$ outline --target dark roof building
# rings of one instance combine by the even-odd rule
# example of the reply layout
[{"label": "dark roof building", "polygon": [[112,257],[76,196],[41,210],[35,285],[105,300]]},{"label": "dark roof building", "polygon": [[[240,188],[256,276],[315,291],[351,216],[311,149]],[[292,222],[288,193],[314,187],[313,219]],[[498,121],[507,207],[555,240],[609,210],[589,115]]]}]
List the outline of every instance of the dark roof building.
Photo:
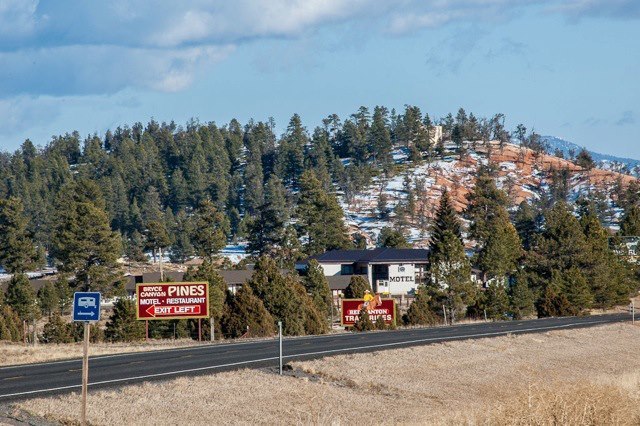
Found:
[{"label": "dark roof building", "polygon": [[429,250],[421,249],[378,248],[371,250],[334,250],[312,256],[296,263],[296,269],[302,272],[306,269],[310,260],[317,260],[328,279],[342,276],[361,275],[366,276],[375,292],[398,294],[412,293],[420,283],[424,282]]}]

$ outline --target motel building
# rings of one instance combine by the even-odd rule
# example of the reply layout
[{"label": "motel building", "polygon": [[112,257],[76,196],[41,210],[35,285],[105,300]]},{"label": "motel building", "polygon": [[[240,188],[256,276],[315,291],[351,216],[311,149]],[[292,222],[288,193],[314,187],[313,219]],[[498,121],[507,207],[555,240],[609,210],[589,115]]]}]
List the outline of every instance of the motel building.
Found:
[{"label": "motel building", "polygon": [[352,275],[360,275],[366,277],[375,293],[386,293],[400,296],[414,293],[416,288],[426,280],[427,257],[428,249],[412,249],[379,248],[371,250],[334,250],[312,256],[295,264],[297,272],[304,273],[310,260],[315,259],[323,269],[325,275],[330,283],[338,278],[344,282],[349,280]]}]

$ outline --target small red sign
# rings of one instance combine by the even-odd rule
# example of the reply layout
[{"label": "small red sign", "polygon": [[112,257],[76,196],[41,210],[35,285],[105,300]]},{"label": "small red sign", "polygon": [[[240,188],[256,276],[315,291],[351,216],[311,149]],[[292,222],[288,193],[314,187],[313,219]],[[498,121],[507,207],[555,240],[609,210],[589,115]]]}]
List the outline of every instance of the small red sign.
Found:
[{"label": "small red sign", "polygon": [[137,306],[137,319],[144,320],[185,319],[192,318],[208,318],[209,314],[209,304],[208,283],[204,282],[191,282],[187,283],[158,283],[136,284]]},{"label": "small red sign", "polygon": [[395,310],[395,303],[393,299],[382,299],[378,294],[371,300],[366,301],[363,299],[342,299],[341,320],[341,324],[344,326],[352,326],[357,322],[360,312],[363,308],[367,310],[370,319],[373,323],[380,317],[384,320],[385,324],[392,324],[395,320],[396,313]]}]

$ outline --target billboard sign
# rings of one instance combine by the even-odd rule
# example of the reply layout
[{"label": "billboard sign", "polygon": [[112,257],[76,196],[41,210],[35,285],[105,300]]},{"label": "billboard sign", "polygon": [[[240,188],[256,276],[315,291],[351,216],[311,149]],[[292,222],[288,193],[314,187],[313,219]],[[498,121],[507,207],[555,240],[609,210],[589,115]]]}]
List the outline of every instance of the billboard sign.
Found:
[{"label": "billboard sign", "polygon": [[372,300],[367,302],[363,299],[343,299],[341,309],[341,324],[344,326],[353,326],[357,321],[361,309],[366,309],[369,315],[370,321],[375,322],[380,317],[384,320],[385,324],[390,324],[394,323],[396,315],[395,303],[393,299],[382,299],[378,294]]},{"label": "billboard sign", "polygon": [[136,313],[139,320],[190,319],[197,318],[209,318],[209,287],[207,282],[187,282],[185,283],[148,283],[136,285],[137,307]]}]

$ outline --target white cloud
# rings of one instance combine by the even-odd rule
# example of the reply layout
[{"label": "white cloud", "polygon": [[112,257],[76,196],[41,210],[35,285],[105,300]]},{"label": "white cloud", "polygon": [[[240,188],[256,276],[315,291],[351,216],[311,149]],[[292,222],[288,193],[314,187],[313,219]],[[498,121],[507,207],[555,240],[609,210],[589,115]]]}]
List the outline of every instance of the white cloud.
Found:
[{"label": "white cloud", "polygon": [[385,30],[398,35],[460,22],[475,25],[482,21],[498,21],[510,18],[525,6],[539,4],[555,7],[555,13],[564,13],[572,16],[581,14],[638,15],[640,1],[634,0],[303,0],[130,0],[113,0],[106,2],[79,0],[52,1],[22,0],[0,0],[0,99],[23,94],[61,96],[78,94],[115,93],[126,87],[138,87],[166,91],[182,90],[191,84],[198,72],[205,71],[231,53],[232,46],[263,38],[311,38],[320,27],[358,23],[362,32]]},{"label": "white cloud", "polygon": [[30,35],[33,31],[36,23],[35,18],[35,13],[38,2],[37,0],[0,0],[0,37],[5,38],[15,38],[24,37]]},{"label": "white cloud", "polygon": [[16,96],[22,94],[38,95],[45,94],[58,96],[114,93],[128,87],[141,87],[170,92],[184,89],[188,86],[195,72],[202,67],[214,64],[225,58],[233,50],[233,46],[203,46],[178,49],[156,49],[130,48],[118,46],[96,46],[75,45],[52,48],[30,49],[0,53],[0,60],[5,66],[0,68],[0,97]]},{"label": "white cloud", "polygon": [[[55,119],[58,114],[58,108],[55,101],[48,97],[44,98],[38,98],[26,96],[19,96],[6,100],[0,100],[0,117],[2,117],[2,126],[0,126],[0,135],[7,136],[47,123]],[[2,141],[0,138],[0,148],[2,148]]]}]

